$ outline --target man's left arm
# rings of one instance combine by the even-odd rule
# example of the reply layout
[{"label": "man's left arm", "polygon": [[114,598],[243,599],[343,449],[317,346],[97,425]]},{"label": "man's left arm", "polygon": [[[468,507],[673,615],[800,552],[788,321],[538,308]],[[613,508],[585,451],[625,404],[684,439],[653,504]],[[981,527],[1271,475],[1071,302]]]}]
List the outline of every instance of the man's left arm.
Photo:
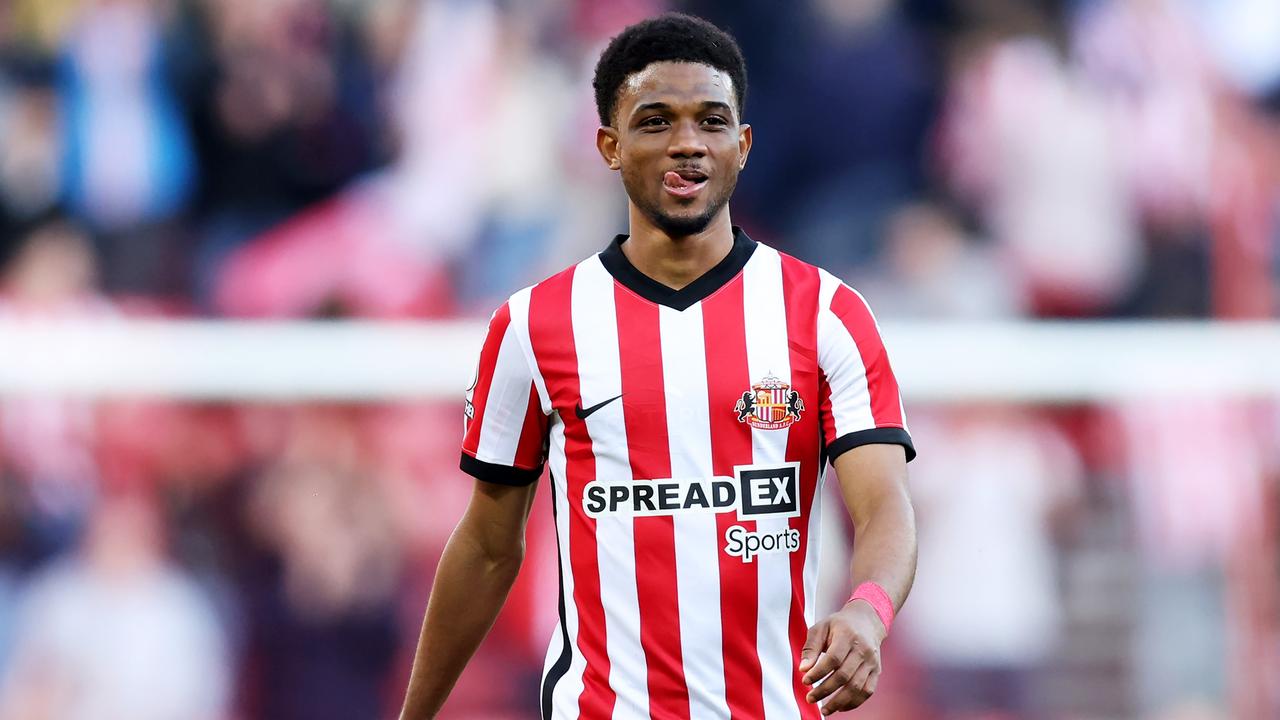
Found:
[{"label": "man's left arm", "polygon": [[[906,456],[903,446],[890,444],[865,444],[842,453],[832,462],[856,532],[851,574],[854,588],[871,582],[883,589],[894,613],[904,602],[914,581],[917,553],[914,513],[906,483]],[[807,697],[810,702],[823,702],[822,713],[826,715],[858,707],[875,691],[881,670],[880,647],[888,631],[880,615],[889,609],[876,610],[872,603],[858,598],[811,627],[801,654],[800,668],[805,683],[813,686]]]}]

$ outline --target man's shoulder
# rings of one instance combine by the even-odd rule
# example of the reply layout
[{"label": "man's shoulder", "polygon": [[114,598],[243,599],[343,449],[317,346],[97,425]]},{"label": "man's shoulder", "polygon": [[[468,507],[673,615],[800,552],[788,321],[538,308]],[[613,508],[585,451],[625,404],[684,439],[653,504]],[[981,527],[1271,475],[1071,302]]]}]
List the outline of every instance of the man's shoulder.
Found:
[{"label": "man's shoulder", "polygon": [[[780,261],[784,275],[789,275],[793,278],[791,288],[795,288],[797,279],[817,284],[817,294],[818,306],[821,313],[833,313],[839,317],[864,315],[874,318],[871,301],[854,284],[821,266],[800,259],[770,247],[769,251],[776,254]],[[789,294],[788,302],[793,302],[795,295]]]},{"label": "man's shoulder", "polygon": [[567,297],[567,293],[572,284],[573,278],[576,272],[592,263],[599,264],[598,253],[590,256],[534,283],[524,287],[508,296],[503,305],[509,307],[528,307],[534,293],[561,292]]},{"label": "man's shoulder", "polygon": [[818,283],[820,290],[820,297],[828,299],[840,286],[853,290],[849,283],[842,279],[834,273],[819,265],[798,258],[790,254],[759,242],[760,247],[767,248],[767,252],[776,254],[782,267],[784,274]]},{"label": "man's shoulder", "polygon": [[528,291],[559,286],[571,283],[574,274],[582,268],[590,263],[599,263],[598,254],[594,254],[568,266],[532,285],[524,289]]}]

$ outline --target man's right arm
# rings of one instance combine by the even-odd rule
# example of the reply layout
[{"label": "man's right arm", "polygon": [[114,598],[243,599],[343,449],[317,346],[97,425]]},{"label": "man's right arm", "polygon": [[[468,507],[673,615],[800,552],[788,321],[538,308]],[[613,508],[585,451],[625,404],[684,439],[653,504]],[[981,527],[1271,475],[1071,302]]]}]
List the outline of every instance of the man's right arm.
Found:
[{"label": "man's right arm", "polygon": [[464,668],[493,624],[515,580],[523,558],[525,527],[536,489],[536,483],[515,487],[478,480],[467,510],[446,545],[435,577],[422,628],[400,720],[429,720],[435,717]]}]

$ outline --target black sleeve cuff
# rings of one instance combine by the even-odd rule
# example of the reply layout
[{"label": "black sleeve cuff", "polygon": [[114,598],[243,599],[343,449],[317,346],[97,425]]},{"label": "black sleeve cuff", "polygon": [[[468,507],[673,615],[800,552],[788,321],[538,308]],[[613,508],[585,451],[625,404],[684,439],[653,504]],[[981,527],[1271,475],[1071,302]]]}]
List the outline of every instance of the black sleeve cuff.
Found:
[{"label": "black sleeve cuff", "polygon": [[482,481],[511,486],[526,486],[536,482],[542,474],[543,469],[541,465],[533,469],[526,469],[481,461],[464,452],[461,454],[460,469],[466,473]]},{"label": "black sleeve cuff", "polygon": [[848,433],[839,437],[826,448],[827,461],[833,461],[840,455],[856,447],[869,444],[896,444],[904,447],[906,454],[906,459],[908,463],[916,457],[916,452],[910,435],[905,429],[896,427],[882,427]]}]

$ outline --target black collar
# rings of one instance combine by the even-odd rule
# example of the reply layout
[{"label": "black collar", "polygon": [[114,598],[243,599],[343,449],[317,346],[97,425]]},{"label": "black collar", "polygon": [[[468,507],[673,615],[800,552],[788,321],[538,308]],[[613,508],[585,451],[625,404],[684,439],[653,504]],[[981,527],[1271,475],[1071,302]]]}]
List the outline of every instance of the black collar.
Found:
[{"label": "black collar", "polygon": [[640,296],[652,302],[682,311],[711,295],[739,274],[752,255],[757,245],[739,226],[733,226],[734,243],[729,253],[715,266],[683,288],[676,290],[645,275],[633,266],[622,251],[621,246],[630,236],[623,234],[617,235],[608,247],[599,254],[602,264],[616,280]]}]

